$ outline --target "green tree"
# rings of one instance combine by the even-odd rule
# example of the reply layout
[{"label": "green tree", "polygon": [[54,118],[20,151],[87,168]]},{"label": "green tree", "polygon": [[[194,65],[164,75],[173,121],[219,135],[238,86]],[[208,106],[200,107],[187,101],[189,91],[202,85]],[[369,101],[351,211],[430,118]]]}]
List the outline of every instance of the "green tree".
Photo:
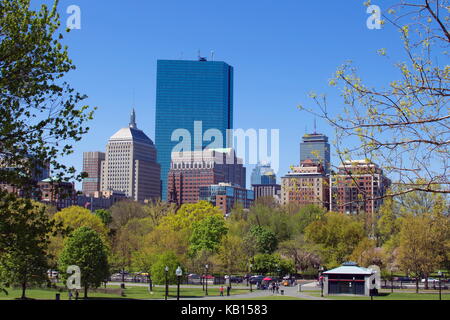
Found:
[{"label": "green tree", "polygon": [[135,218],[143,218],[147,217],[147,213],[144,210],[144,206],[138,202],[132,201],[120,201],[116,203],[110,208],[112,219],[111,228],[116,230],[125,225],[126,225],[129,220]]},{"label": "green tree", "polygon": [[416,291],[418,294],[418,282],[421,277],[429,278],[427,277],[438,268],[443,266],[448,257],[450,250],[450,226],[449,217],[441,214],[426,214],[418,216],[409,215],[403,219],[399,236],[400,240],[398,251],[398,264],[400,268],[407,273],[412,274],[416,279]]},{"label": "green tree", "polygon": [[309,224],[313,222],[321,219],[326,212],[325,208],[310,204],[301,207],[298,212],[294,215],[293,220],[295,224],[295,230],[299,233],[303,233],[305,229]]},{"label": "green tree", "polygon": [[176,284],[177,278],[175,272],[179,265],[183,270],[183,267],[180,261],[174,252],[170,251],[166,252],[161,254],[156,257],[154,262],[151,268],[151,273],[152,279],[155,284],[165,284],[166,275],[165,271],[165,267],[168,266],[167,279],[169,284]]},{"label": "green tree", "polygon": [[224,218],[215,214],[214,216],[209,216],[202,220],[195,223],[192,228],[192,233],[190,239],[190,252],[194,255],[201,250],[208,250],[211,252],[215,253],[219,247],[222,237],[226,234],[228,230],[226,226]]},{"label": "green tree", "polygon": [[162,219],[160,225],[171,229],[175,231],[186,229],[191,232],[193,224],[204,219],[205,218],[211,216],[217,216],[224,217],[221,211],[210,203],[205,201],[200,201],[193,204],[183,204],[177,212],[169,214]]},{"label": "green tree", "polygon": [[22,289],[22,299],[26,299],[26,289],[28,285],[35,284],[40,284],[48,281],[47,272],[49,266],[47,257],[48,253],[49,238],[52,233],[56,231],[59,226],[48,217],[44,207],[30,200],[17,198],[12,194],[7,194],[0,190],[0,267],[1,271],[0,288],[6,283],[10,285],[19,285]]},{"label": "green tree", "polygon": [[249,271],[248,262],[250,257],[246,254],[245,245],[243,238],[235,235],[226,234],[222,239],[219,247],[217,256],[218,258],[221,270],[225,271],[229,274],[238,273],[245,271]]},{"label": "green tree", "polygon": [[273,253],[277,248],[278,241],[274,233],[266,228],[259,226],[252,226],[249,231],[245,239],[246,244],[255,248],[256,252],[262,253],[269,254]]},{"label": "green tree", "polygon": [[112,216],[110,211],[105,209],[98,209],[94,211],[95,216],[96,216],[100,218],[100,219],[107,228],[111,223],[112,221]]},{"label": "green tree", "polygon": [[57,32],[60,24],[56,0],[50,10],[45,4],[37,11],[30,9],[30,0],[2,0],[0,4],[0,28],[1,32],[0,43],[0,154],[3,167],[17,168],[17,170],[0,170],[0,181],[26,189],[32,189],[32,175],[42,169],[47,162],[51,163],[55,175],[61,178],[67,174],[75,176],[75,169],[61,164],[58,160],[73,152],[73,142],[79,141],[88,130],[85,123],[92,118],[93,111],[89,111],[87,106],[77,106],[86,96],[76,92],[64,79],[65,75],[75,67],[69,57],[67,47],[61,44],[64,35]]},{"label": "green tree", "polygon": [[305,230],[305,239],[321,246],[321,256],[324,263],[329,267],[335,267],[346,261],[354,249],[364,236],[364,228],[363,223],[357,221],[352,217],[341,213],[327,212],[321,220],[312,222]]},{"label": "green tree", "polygon": [[304,272],[309,269],[316,269],[316,271],[321,264],[320,250],[317,245],[307,242],[304,238],[304,234],[299,234],[294,238],[280,243],[278,252],[279,252],[285,257],[291,259],[296,269],[300,271],[300,272]]},{"label": "green tree", "polygon": [[278,254],[271,254],[261,253],[263,254],[258,254],[254,256],[252,270],[257,273],[262,274],[272,274],[277,276],[289,274],[294,272],[294,267],[292,262],[286,259],[281,258]]},{"label": "green tree", "polygon": [[64,247],[59,259],[59,269],[65,281],[67,278],[67,267],[71,265],[75,265],[79,267],[81,272],[81,283],[84,289],[84,297],[88,298],[88,288],[97,288],[106,280],[109,275],[108,256],[107,248],[104,244],[100,235],[95,231],[87,227],[81,227],[73,232],[65,242]]}]

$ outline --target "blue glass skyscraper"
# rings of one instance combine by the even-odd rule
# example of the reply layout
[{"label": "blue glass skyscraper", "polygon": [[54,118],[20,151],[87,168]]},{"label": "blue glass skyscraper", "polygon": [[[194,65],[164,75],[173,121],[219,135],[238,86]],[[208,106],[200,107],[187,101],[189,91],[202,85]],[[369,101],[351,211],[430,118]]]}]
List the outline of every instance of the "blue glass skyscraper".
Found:
[{"label": "blue glass skyscraper", "polygon": [[304,161],[308,159],[318,163],[322,164],[327,175],[330,171],[330,145],[328,142],[328,137],[322,134],[316,133],[312,134],[306,134],[304,135],[300,144],[300,162]]},{"label": "blue glass skyscraper", "polygon": [[[155,142],[158,154],[158,161],[161,165],[162,199],[167,200],[167,177],[170,166],[172,150],[180,141],[171,141],[172,133],[177,129],[185,129],[190,132],[192,139],[191,150],[194,150],[194,121],[201,121],[202,129],[202,134],[209,129],[218,129],[224,138],[222,147],[226,147],[227,129],[233,129],[233,67],[224,62],[218,61],[207,61],[202,57],[198,61],[180,60],[158,60],[157,65],[156,119],[155,131]],[[203,140],[200,144],[203,148],[212,142]]]}]

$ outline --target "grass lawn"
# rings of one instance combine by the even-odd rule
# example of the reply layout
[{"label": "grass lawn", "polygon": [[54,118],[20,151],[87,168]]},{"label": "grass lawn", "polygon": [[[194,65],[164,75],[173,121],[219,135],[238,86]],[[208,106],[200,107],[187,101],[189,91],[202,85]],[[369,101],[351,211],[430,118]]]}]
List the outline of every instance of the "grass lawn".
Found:
[{"label": "grass lawn", "polygon": [[305,299],[295,297],[287,296],[263,296],[261,297],[257,297],[245,299],[246,298],[236,299],[237,300],[307,300]]},{"label": "grass lawn", "polygon": [[[124,296],[120,296],[119,294],[103,293],[89,292],[88,297],[95,299],[164,299],[165,293],[165,287],[153,287],[153,293],[149,292],[147,287],[129,286],[124,290]],[[26,294],[28,298],[38,299],[55,300],[55,294],[59,292],[55,289],[39,288],[33,288],[31,289],[27,289]],[[201,287],[199,288],[180,288],[180,297],[188,298],[192,296],[192,298],[205,296],[205,294]],[[7,300],[19,298],[21,295],[21,289],[8,289],[8,296],[0,292],[0,300]],[[208,288],[208,292],[209,296],[220,296],[219,288]],[[230,291],[232,295],[248,293],[250,290],[244,289],[238,289],[234,288]],[[177,294],[177,288],[169,288],[168,299],[176,298]],[[61,292],[61,300],[68,300],[68,292],[66,291]],[[106,286],[109,288],[119,288],[119,286]],[[80,298],[84,297],[82,291],[80,291]]]},{"label": "grass lawn", "polygon": [[[434,293],[418,293],[420,294],[412,293],[396,292],[392,293],[380,293],[384,295],[382,295],[373,297],[373,300],[438,300],[439,298],[438,294]],[[360,296],[335,295],[334,295],[324,296],[328,299],[339,300],[370,300],[370,297]],[[450,300],[450,293],[445,293],[447,294],[442,294],[442,300]],[[315,296],[320,297],[320,293],[310,293],[311,296]]]}]

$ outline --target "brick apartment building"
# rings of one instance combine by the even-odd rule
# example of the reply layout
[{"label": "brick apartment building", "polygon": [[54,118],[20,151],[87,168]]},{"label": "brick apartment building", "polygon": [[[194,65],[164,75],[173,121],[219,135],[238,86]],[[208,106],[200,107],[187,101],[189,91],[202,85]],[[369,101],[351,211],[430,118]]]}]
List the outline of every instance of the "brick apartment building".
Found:
[{"label": "brick apartment building", "polygon": [[199,201],[199,187],[214,185],[225,182],[245,188],[246,170],[242,164],[242,160],[236,157],[233,149],[229,148],[223,149],[210,149],[202,151],[184,152],[183,154],[172,152],[172,159],[167,181],[167,187],[168,201],[180,205],[184,203],[195,203]]}]

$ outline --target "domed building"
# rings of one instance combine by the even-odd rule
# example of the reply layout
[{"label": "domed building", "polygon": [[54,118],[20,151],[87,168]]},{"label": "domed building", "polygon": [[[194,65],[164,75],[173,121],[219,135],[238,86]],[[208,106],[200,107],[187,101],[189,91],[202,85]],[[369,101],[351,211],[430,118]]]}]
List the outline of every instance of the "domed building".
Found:
[{"label": "domed building", "polygon": [[129,197],[137,201],[153,200],[160,197],[160,166],[157,162],[157,157],[156,148],[152,140],[141,130],[137,128],[134,108],[131,114],[129,126],[121,129],[114,134],[109,140],[106,149],[106,154],[105,159],[102,163],[102,168],[101,187],[102,191],[116,191],[123,192]]}]

